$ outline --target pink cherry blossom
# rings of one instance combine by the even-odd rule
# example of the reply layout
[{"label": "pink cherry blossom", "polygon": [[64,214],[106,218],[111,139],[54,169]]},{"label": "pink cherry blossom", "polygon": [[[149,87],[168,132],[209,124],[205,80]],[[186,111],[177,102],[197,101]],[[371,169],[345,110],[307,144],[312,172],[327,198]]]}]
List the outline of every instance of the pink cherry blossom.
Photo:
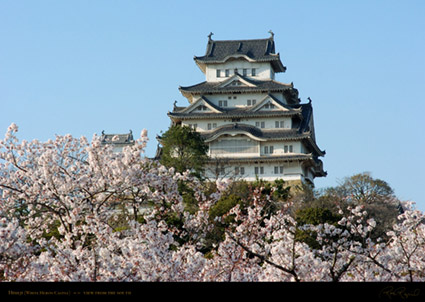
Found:
[{"label": "pink cherry blossom", "polygon": [[[246,208],[237,205],[222,217],[217,217],[216,222],[232,216],[233,220],[226,228],[223,240],[216,243],[208,253],[203,252],[208,234],[214,227],[214,221],[210,218],[209,211],[229,185],[226,181],[216,182],[217,192],[207,196],[202,183],[187,173],[181,174],[143,156],[148,139],[145,129],[133,146],[126,147],[121,153],[114,153],[111,147],[102,145],[98,136],[94,135],[90,143],[84,136],[78,139],[70,135],[60,136],[46,142],[32,141],[19,141],[16,135],[18,127],[12,123],[0,145],[0,264],[0,280],[11,281],[425,281],[425,216],[410,203],[404,203],[404,212],[387,234],[388,240],[372,240],[371,233],[376,226],[375,220],[369,218],[363,207],[350,207],[339,212],[343,216],[337,224],[299,225],[290,214],[291,203],[278,203],[260,188],[252,192]],[[193,191],[199,208],[195,213],[186,211],[178,184],[183,180]],[[296,238],[298,230],[312,231],[319,247],[313,248]],[[272,203],[277,210],[268,211]]]}]

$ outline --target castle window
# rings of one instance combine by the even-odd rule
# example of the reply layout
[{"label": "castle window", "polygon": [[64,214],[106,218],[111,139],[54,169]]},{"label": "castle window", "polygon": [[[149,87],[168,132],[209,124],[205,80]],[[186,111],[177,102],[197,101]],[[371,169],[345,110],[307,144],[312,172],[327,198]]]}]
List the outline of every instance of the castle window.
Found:
[{"label": "castle window", "polygon": [[245,67],[243,70],[243,76],[247,76],[247,70]]},{"label": "castle window", "polygon": [[229,77],[230,72],[229,69],[226,69],[225,72],[225,76],[228,77]]},{"label": "castle window", "polygon": [[284,128],[284,121],[275,121],[275,128]]},{"label": "castle window", "polygon": [[293,153],[293,145],[284,145],[284,153]]},{"label": "castle window", "polygon": [[257,142],[252,141],[240,140],[221,140],[223,141],[218,141],[210,143],[210,151],[211,155],[225,154],[240,153],[258,153],[258,146]]},{"label": "castle window", "polygon": [[256,76],[256,69],[254,68],[251,69],[251,74],[252,76]]},{"label": "castle window", "polygon": [[274,109],[275,107],[275,105],[269,102],[270,103],[265,104],[264,108],[267,109]]},{"label": "castle window", "polygon": [[245,174],[245,170],[244,167],[235,167],[235,175],[243,175]]},{"label": "castle window", "polygon": [[255,124],[255,126],[261,128],[265,128],[265,122],[264,121],[258,122],[258,120]]},{"label": "castle window", "polygon": [[219,106],[222,107],[227,107],[228,103],[227,100],[219,100]]},{"label": "castle window", "polygon": [[264,167],[262,166],[258,167],[255,167],[254,170],[256,175],[260,174],[264,174]]},{"label": "castle window", "polygon": [[221,71],[222,70],[218,69],[216,71],[216,77],[221,77]]},{"label": "castle window", "polygon": [[274,169],[274,174],[283,174],[283,166],[275,166]]},{"label": "castle window", "polygon": [[264,154],[273,154],[274,150],[274,146],[264,146]]}]

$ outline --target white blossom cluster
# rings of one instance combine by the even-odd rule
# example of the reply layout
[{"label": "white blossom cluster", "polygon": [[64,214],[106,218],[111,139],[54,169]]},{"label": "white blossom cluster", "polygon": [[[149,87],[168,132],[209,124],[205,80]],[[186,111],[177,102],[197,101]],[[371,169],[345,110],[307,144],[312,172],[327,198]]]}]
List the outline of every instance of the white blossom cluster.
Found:
[{"label": "white blossom cluster", "polygon": [[[147,131],[143,131],[134,146],[126,147],[122,153],[114,153],[111,148],[101,144],[98,137],[94,136],[91,143],[84,137],[77,139],[70,135],[60,136],[46,142],[17,140],[18,127],[12,123],[0,145],[0,281],[425,281],[425,218],[423,213],[407,206],[388,235],[388,240],[372,240],[370,236],[377,224],[360,206],[348,209],[349,213],[335,225],[325,224],[300,226],[288,213],[289,204],[282,205],[277,211],[271,213],[266,209],[272,200],[258,191],[253,192],[251,206],[242,210],[239,204],[221,218],[233,217],[232,223],[226,229],[225,238],[207,254],[202,252],[207,233],[213,228],[209,212],[227,186],[225,182],[217,183],[218,192],[207,197],[202,192],[202,185],[188,173],[180,174],[142,156],[147,142]],[[199,206],[198,212],[192,214],[185,210],[178,185],[182,180],[194,190]],[[299,230],[314,234],[319,248],[313,248],[296,238]]]}]

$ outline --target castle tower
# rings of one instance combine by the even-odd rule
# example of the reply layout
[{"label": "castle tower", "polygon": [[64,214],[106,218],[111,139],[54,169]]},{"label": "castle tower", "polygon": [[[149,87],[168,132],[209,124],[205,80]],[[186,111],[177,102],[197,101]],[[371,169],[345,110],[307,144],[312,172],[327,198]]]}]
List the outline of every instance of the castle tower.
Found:
[{"label": "castle tower", "polygon": [[200,133],[209,147],[209,161],[205,173],[207,178],[231,178],[252,181],[258,178],[269,180],[282,179],[290,183],[306,183],[313,185],[314,178],[326,176],[320,158],[326,154],[316,144],[311,100],[307,103],[300,103],[297,89],[291,84],[282,83],[275,80],[275,74],[285,72],[286,68],[281,61],[279,53],[275,53],[274,35],[271,31],[271,37],[264,39],[216,41],[212,39],[212,32],[208,37],[205,56],[195,56],[194,60],[206,77],[206,81],[190,86],[179,88],[183,96],[187,98],[189,105],[185,107],[174,106],[173,111],[168,114],[173,123],[190,126]]},{"label": "castle tower", "polygon": [[105,134],[104,130],[100,137],[101,144],[104,145],[110,145],[113,147],[113,151],[116,152],[121,152],[125,148],[123,147],[134,145],[135,142],[133,137],[132,130],[130,130],[128,134]]}]

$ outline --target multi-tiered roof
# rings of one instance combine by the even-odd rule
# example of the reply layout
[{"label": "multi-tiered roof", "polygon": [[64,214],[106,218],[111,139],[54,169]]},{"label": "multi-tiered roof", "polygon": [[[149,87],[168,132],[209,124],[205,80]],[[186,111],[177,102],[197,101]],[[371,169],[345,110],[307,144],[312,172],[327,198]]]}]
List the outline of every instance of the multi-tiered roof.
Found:
[{"label": "multi-tiered roof", "polygon": [[[326,176],[319,157],[326,155],[316,144],[311,99],[308,103],[302,104],[298,96],[298,90],[294,88],[293,83],[287,84],[279,82],[274,79],[274,73],[285,72],[286,68],[281,61],[279,53],[275,53],[275,44],[273,34],[267,39],[213,41],[209,35],[205,56],[194,56],[195,62],[207,77],[206,81],[191,86],[179,87],[180,93],[189,100],[190,105],[186,107],[174,106],[173,111],[167,114],[174,123],[179,124],[198,125],[201,121],[205,124],[211,121],[225,121],[219,125],[206,129],[198,129],[206,143],[213,143],[224,137],[231,137],[244,136],[263,145],[269,142],[285,142],[294,141],[301,142],[303,152],[279,154],[278,152],[272,156],[263,156],[260,151],[257,155],[247,157],[236,154],[230,154],[226,157],[231,164],[246,163],[291,162],[297,162],[305,169],[310,169],[313,177]],[[253,70],[250,76],[245,68],[226,69],[226,76],[220,76],[220,71],[213,68],[229,68],[225,66],[238,66],[236,62],[243,62],[245,67],[250,63],[254,66],[260,66],[258,63],[267,63],[261,66],[269,66],[268,76],[256,76]],[[271,121],[279,118],[286,118],[291,120],[290,127],[278,127],[278,121],[275,128],[258,126],[252,121],[262,119]],[[248,97],[251,95],[262,96],[254,102],[248,99],[248,104],[228,105],[225,99],[233,96]],[[217,70],[217,76],[211,75]],[[217,101],[220,97],[224,101]],[[224,107],[221,102],[226,102]]]}]

